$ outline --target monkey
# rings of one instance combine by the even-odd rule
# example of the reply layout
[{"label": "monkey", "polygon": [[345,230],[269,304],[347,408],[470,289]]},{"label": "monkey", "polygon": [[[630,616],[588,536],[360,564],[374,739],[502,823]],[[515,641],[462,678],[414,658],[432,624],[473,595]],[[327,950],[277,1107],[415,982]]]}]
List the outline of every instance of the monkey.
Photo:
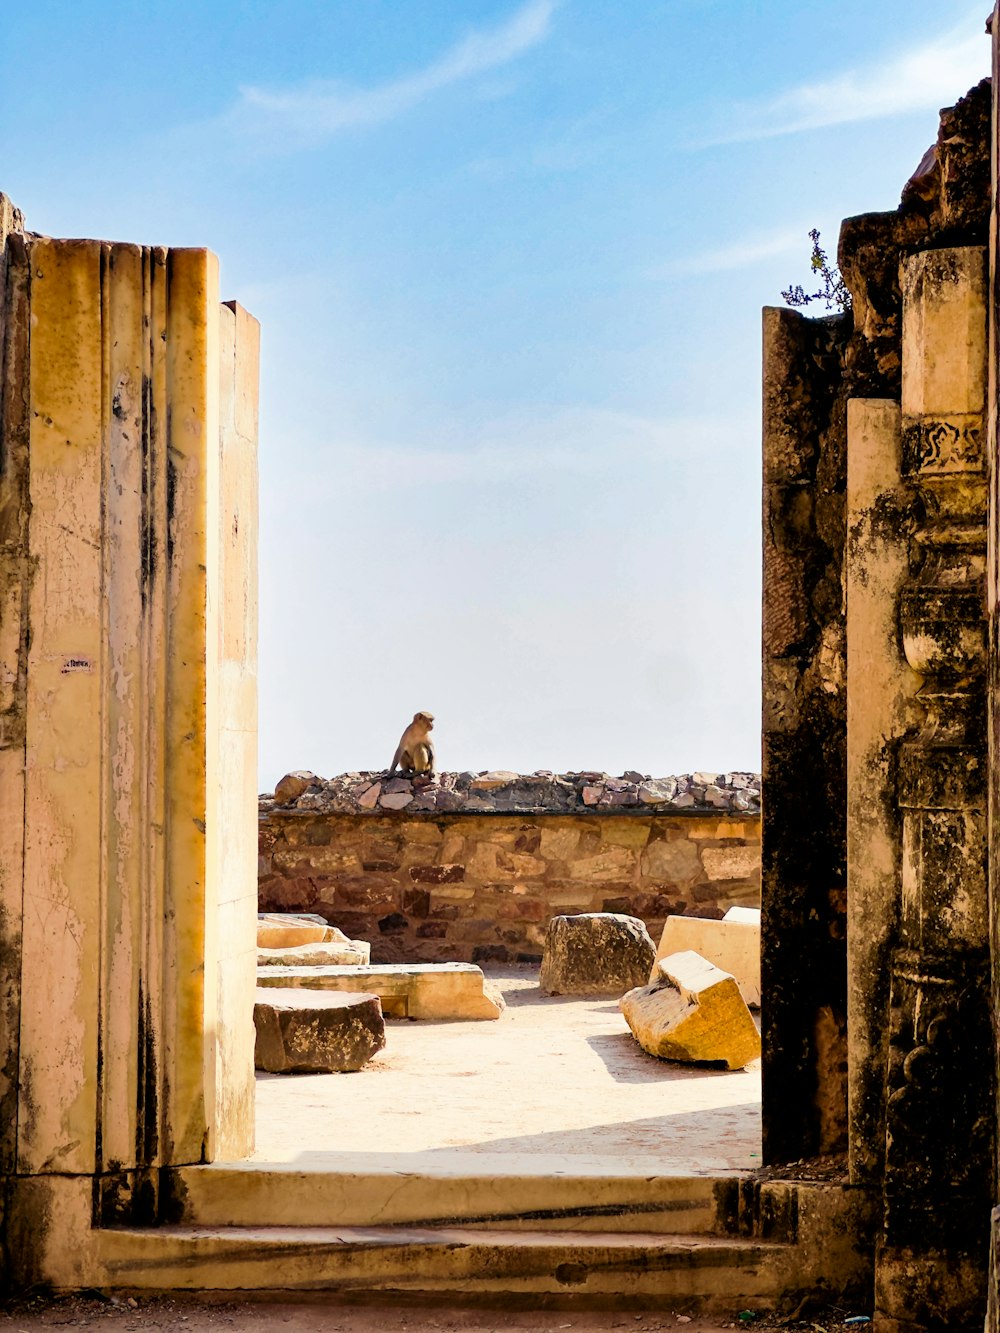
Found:
[{"label": "monkey", "polygon": [[433,777],[435,757],[433,744],[429,735],[434,723],[434,716],[426,711],[416,712],[412,721],[403,732],[393,758],[391,766],[388,772],[391,777],[399,764],[404,775],[423,774]]}]

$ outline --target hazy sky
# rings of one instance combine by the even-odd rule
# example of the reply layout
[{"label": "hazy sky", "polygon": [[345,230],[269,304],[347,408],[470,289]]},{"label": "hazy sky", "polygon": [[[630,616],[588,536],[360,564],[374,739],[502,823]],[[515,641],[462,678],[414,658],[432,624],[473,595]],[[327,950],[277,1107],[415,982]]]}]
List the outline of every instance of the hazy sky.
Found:
[{"label": "hazy sky", "polygon": [[223,298],[237,298],[262,320],[261,487],[261,785],[298,766],[326,774],[387,765],[402,727],[417,708],[436,712],[439,763],[446,768],[634,768],[656,774],[759,764],[759,308],[807,276],[810,226],[834,249],[841,216],[890,207],[936,131],[937,112],[988,71],[987,0],[616,0],[143,0],[38,0],[4,9],[0,93],[5,129],[0,182],[40,232],[212,247],[222,258]]}]

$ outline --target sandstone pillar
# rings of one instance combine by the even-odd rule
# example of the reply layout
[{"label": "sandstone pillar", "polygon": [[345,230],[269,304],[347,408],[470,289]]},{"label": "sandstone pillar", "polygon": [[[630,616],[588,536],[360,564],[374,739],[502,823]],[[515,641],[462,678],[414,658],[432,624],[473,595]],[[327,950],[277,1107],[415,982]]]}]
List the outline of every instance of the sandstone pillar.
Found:
[{"label": "sandstone pillar", "polygon": [[[872,947],[888,959],[888,1009],[882,1027],[869,1032],[869,1048],[885,1043],[883,1225],[876,1255],[876,1307],[882,1329],[965,1327],[982,1318],[984,1261],[992,1187],[994,1109],[986,884],[986,624],[985,620],[986,480],[983,440],[986,354],[986,270],[981,248],[924,251],[902,262],[903,323],[902,410],[902,475],[915,488],[909,575],[899,593],[898,615],[905,662],[919,679],[917,724],[895,750],[895,782],[869,790],[869,800],[885,802],[884,825],[891,828],[890,800],[898,806],[900,829],[898,924]],[[858,1169],[874,1160],[871,1117],[859,1118]],[[883,730],[890,739],[905,717],[882,697]]]},{"label": "sandstone pillar", "polygon": [[214,591],[218,598],[217,670],[218,686],[217,819],[209,826],[211,863],[218,883],[216,1025],[222,1039],[216,1042],[214,1109],[209,1117],[208,1159],[241,1157],[252,1148],[254,1117],[254,1026],[246,1021],[246,997],[256,984],[257,844],[257,395],[259,371],[259,327],[256,320],[235,302],[220,306],[220,566]]},{"label": "sandstone pillar", "polygon": [[53,1227],[155,1216],[159,1167],[245,1154],[252,1148],[255,843],[256,323],[240,309],[219,307],[217,262],[208,252],[11,236],[7,244],[0,480],[0,1078],[0,1174],[6,1177],[8,1246],[28,1280]]},{"label": "sandstone pillar", "polygon": [[899,405],[890,401],[857,399],[848,403],[847,532],[845,575],[847,610],[848,939],[850,1170],[854,1184],[881,1182],[885,1143],[884,1086],[889,957],[899,926],[902,856],[899,808],[883,794],[893,790],[896,748],[918,716],[914,698],[921,681],[899,652],[898,600],[910,574],[909,549],[913,526],[913,490],[901,477],[901,426]]}]

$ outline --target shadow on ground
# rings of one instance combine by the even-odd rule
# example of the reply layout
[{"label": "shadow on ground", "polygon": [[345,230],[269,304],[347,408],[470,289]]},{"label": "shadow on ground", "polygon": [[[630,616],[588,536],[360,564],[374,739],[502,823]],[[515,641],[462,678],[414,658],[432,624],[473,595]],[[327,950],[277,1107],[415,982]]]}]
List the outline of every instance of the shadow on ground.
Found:
[{"label": "shadow on ground", "polygon": [[[635,1083],[663,1082],[667,1077],[672,1081],[718,1076],[729,1072],[738,1073],[743,1071],[729,1071],[725,1062],[709,1062],[690,1064],[663,1060],[642,1050],[630,1032],[588,1035],[585,1042],[602,1060],[611,1076],[618,1082]],[[637,1054],[643,1058],[637,1061]]]}]

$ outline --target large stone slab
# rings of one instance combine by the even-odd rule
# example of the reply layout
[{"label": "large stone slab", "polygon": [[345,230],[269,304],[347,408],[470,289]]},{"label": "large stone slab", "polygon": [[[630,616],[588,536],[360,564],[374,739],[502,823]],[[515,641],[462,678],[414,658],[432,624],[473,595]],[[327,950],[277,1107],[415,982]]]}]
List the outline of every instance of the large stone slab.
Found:
[{"label": "large stone slab", "polygon": [[761,1000],[760,959],[760,909],[735,907],[729,910],[723,920],[670,915],[665,922],[653,965],[648,978],[650,984],[655,984],[660,978],[659,961],[679,952],[693,951],[725,972],[733,976],[747,1005],[759,1008]]},{"label": "large stone slab", "polygon": [[442,964],[391,964],[360,966],[258,967],[258,986],[297,987],[322,991],[367,991],[379,995],[384,1013],[392,1016],[427,1019],[489,1020],[499,1018],[505,1007],[502,995],[486,981],[482,970],[473,964],[446,963]]},{"label": "large stone slab", "polygon": [[322,1072],[348,1072],[358,1070],[385,1046],[385,1027],[380,1002],[376,995],[356,992],[332,994],[272,987],[256,989],[254,1015],[256,1033],[255,1064],[257,1069],[273,1073]]},{"label": "large stone slab", "polygon": [[366,941],[348,940],[344,942],[318,943],[305,943],[289,948],[257,948],[257,966],[285,966],[364,965],[370,962],[370,944]]},{"label": "large stone slab", "polygon": [[618,913],[585,913],[577,915],[553,917],[549,923],[539,981],[540,990],[549,994],[568,995],[619,995],[645,982],[655,957],[655,948],[643,922],[639,918]]},{"label": "large stone slab", "polygon": [[360,950],[364,947],[370,947],[359,941],[352,941],[339,929],[330,925],[324,918],[314,914],[272,913],[259,913],[257,920],[257,949],[284,951],[311,944],[335,944]]},{"label": "large stone slab", "polygon": [[635,1037],[646,1052],[661,1058],[692,1062],[723,1062],[731,1069],[742,1068],[761,1054],[761,1042],[756,1026],[734,978],[691,950],[674,954],[658,962],[659,978],[655,984],[632,989],[618,1003]]}]

